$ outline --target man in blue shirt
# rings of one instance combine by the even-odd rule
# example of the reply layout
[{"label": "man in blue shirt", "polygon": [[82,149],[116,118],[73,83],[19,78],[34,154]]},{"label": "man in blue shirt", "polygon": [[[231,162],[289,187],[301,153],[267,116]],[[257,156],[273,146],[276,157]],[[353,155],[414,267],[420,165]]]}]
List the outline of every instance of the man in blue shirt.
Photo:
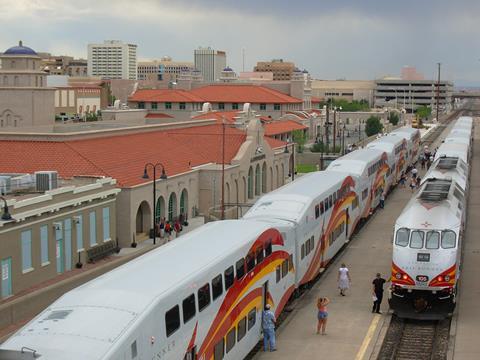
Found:
[{"label": "man in blue shirt", "polygon": [[270,306],[271,305],[267,304],[262,314],[262,326],[264,337],[264,351],[266,352],[269,344],[270,351],[276,351],[275,334],[275,325],[276,321],[274,313],[270,310]]}]

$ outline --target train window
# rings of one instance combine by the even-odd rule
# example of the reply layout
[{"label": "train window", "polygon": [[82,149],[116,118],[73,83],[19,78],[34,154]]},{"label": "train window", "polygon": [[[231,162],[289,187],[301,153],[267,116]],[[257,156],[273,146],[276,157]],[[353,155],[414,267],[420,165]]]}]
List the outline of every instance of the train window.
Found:
[{"label": "train window", "polygon": [[333,202],[332,195],[329,195],[329,207],[330,209],[333,205]]},{"label": "train window", "polygon": [[396,245],[400,246],[405,247],[408,245],[409,239],[410,230],[406,228],[400,228],[397,232],[395,242]]},{"label": "train window", "polygon": [[441,245],[443,249],[446,249],[455,248],[456,244],[456,233],[450,230],[444,230],[446,231],[442,231]]},{"label": "train window", "polygon": [[289,258],[289,270],[293,270],[293,255],[290,255]]},{"label": "train window", "polygon": [[411,232],[410,247],[415,249],[419,249],[423,248],[424,238],[424,233],[423,231],[415,230]]},{"label": "train window", "polygon": [[199,311],[201,311],[207,307],[210,303],[210,287],[209,283],[207,283],[198,290],[198,305]]},{"label": "train window", "polygon": [[320,213],[323,214],[324,212],[324,206],[323,202],[324,201],[320,202]]},{"label": "train window", "polygon": [[183,300],[182,305],[183,315],[183,319],[184,323],[186,323],[195,316],[196,311],[195,304],[195,298],[194,294],[191,294],[191,295]]},{"label": "train window", "polygon": [[362,201],[366,199],[368,196],[368,187],[366,190],[365,188],[362,192]]},{"label": "train window", "polygon": [[278,283],[281,279],[281,269],[280,265],[276,267],[276,283]]},{"label": "train window", "polygon": [[245,268],[244,259],[242,258],[236,262],[236,277],[238,280],[242,278],[245,274]]},{"label": "train window", "polygon": [[223,275],[219,274],[212,280],[212,296],[213,300],[214,300],[220,296],[223,292],[222,280],[222,276]]},{"label": "train window", "polygon": [[288,259],[287,259],[283,261],[282,266],[282,278],[286,276],[288,273]]},{"label": "train window", "polygon": [[245,259],[247,270],[247,272],[251,271],[255,266],[255,257],[253,253],[248,253]]},{"label": "train window", "polygon": [[335,204],[337,199],[337,194],[335,191],[333,194],[333,204]]},{"label": "train window", "polygon": [[328,196],[324,201],[325,210],[326,212],[329,208],[328,203]]},{"label": "train window", "polygon": [[238,322],[237,331],[237,342],[238,342],[245,336],[246,332],[246,317],[244,317]]},{"label": "train window", "polygon": [[257,247],[256,254],[256,261],[257,265],[261,263],[262,262],[264,258],[264,254],[263,249],[264,248],[260,247],[258,249]]},{"label": "train window", "polygon": [[220,360],[224,358],[224,338],[222,338],[214,347],[214,360]]},{"label": "train window", "polygon": [[428,231],[426,234],[426,249],[438,249],[440,245],[440,234],[436,231]]},{"label": "train window", "polygon": [[356,197],[352,200],[352,206],[351,204],[352,210],[353,210],[357,208],[358,206],[358,196],[354,196]]},{"label": "train window", "polygon": [[229,289],[233,284],[234,280],[234,271],[233,266],[230,266],[226,271],[225,269],[224,275],[225,287],[225,291]]},{"label": "train window", "polygon": [[317,219],[320,215],[320,209],[319,205],[316,205],[315,208],[315,218]]},{"label": "train window", "polygon": [[180,326],[180,322],[179,307],[180,306],[176,305],[175,306],[166,312],[165,317],[166,333],[167,337],[168,337],[176,331]]},{"label": "train window", "polygon": [[136,339],[131,345],[131,359],[135,359],[137,357],[138,353],[137,344]]},{"label": "train window", "polygon": [[305,244],[302,244],[301,247],[301,260],[303,260],[305,256]]},{"label": "train window", "polygon": [[234,327],[227,333],[226,340],[226,353],[229,353],[232,348],[234,347],[236,338],[236,328]]},{"label": "train window", "polygon": [[456,197],[459,202],[463,202],[464,198],[464,196],[460,189],[459,189],[456,185],[453,193],[455,197]]},{"label": "train window", "polygon": [[265,257],[269,256],[270,254],[271,256],[272,250],[272,242],[270,238],[265,244]]},{"label": "train window", "polygon": [[256,312],[256,308],[254,307],[248,314],[248,330],[252,329],[256,322],[256,317],[257,313]]}]

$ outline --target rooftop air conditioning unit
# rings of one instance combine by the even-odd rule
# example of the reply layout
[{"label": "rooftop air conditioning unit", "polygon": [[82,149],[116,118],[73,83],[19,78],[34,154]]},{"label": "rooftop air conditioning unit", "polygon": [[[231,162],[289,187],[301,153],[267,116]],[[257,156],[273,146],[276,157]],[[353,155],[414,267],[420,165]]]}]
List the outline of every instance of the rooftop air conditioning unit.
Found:
[{"label": "rooftop air conditioning unit", "polygon": [[0,195],[5,195],[11,192],[11,177],[9,176],[0,176]]},{"label": "rooftop air conditioning unit", "polygon": [[58,187],[58,172],[54,171],[39,171],[34,173],[35,177],[36,192],[37,191],[45,192],[43,191],[45,191],[54,189]]}]

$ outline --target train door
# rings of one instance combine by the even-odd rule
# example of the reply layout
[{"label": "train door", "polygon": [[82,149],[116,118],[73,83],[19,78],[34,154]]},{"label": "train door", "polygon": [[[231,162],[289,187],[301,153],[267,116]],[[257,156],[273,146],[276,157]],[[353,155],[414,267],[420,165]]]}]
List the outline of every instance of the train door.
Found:
[{"label": "train door", "polygon": [[1,262],[1,298],[5,298],[12,295],[12,286],[11,265],[11,257],[7,257],[9,258],[2,259]]},{"label": "train door", "polygon": [[262,289],[262,312],[265,308],[268,302],[268,281],[267,281],[263,284]]}]

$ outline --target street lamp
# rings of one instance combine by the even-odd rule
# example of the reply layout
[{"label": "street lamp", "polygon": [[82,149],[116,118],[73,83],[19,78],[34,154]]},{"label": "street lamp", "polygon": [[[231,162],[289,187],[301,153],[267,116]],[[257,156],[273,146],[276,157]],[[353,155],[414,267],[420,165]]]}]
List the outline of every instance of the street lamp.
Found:
[{"label": "street lamp", "polygon": [[142,177],[144,179],[149,179],[148,170],[150,166],[153,170],[153,209],[152,213],[153,221],[153,243],[155,246],[156,242],[156,226],[155,222],[156,208],[156,170],[157,166],[161,166],[161,172],[160,179],[165,180],[167,179],[167,174],[166,176],[164,165],[160,163],[158,163],[154,164],[149,162],[150,163],[145,164],[144,169],[144,173]]},{"label": "street lamp", "polygon": [[4,204],[3,211],[3,215],[2,213],[1,219],[5,221],[9,221],[12,220],[12,217],[9,212],[7,202],[5,198],[1,196],[0,195],[0,199],[3,200]]},{"label": "street lamp", "polygon": [[[334,114],[333,131],[333,151],[335,154],[335,145],[337,133],[336,128],[336,118],[337,110],[341,111],[342,109],[342,107],[341,106],[337,107],[335,105],[334,110]],[[340,118],[340,113],[339,116]]]}]

